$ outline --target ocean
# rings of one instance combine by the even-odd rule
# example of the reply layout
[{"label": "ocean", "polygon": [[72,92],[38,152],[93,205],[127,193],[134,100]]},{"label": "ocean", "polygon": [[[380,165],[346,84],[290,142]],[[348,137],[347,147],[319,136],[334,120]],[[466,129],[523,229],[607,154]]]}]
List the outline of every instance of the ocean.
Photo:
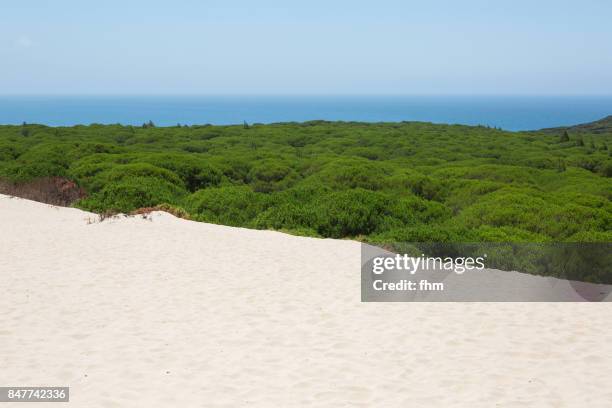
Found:
[{"label": "ocean", "polygon": [[474,125],[485,125],[510,130],[531,130],[590,122],[612,114],[612,96],[0,96],[0,124],[38,123],[54,126],[66,126],[95,123],[106,124],[116,123],[138,125],[151,120],[158,126],[172,126],[178,124],[222,124],[265,123],[317,120],[378,122],[413,121]]}]

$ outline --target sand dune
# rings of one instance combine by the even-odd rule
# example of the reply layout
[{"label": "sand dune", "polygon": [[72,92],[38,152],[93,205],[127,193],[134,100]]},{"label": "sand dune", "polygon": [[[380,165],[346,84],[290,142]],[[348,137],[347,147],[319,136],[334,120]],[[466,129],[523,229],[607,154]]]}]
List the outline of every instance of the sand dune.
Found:
[{"label": "sand dune", "polygon": [[163,213],[153,213],[150,220],[137,217],[90,223],[96,216],[82,211],[0,196],[0,385],[70,385],[72,402],[53,406],[90,407],[323,407],[612,407],[612,306],[608,303],[360,303],[360,246],[357,242],[296,237],[274,232],[249,230],[185,221]]}]

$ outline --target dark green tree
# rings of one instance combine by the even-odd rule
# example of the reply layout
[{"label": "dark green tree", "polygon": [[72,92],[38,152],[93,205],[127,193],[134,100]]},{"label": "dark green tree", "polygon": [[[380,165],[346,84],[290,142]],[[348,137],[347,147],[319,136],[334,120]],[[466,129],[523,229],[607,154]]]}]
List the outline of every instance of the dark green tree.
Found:
[{"label": "dark green tree", "polygon": [[25,137],[29,136],[30,133],[26,123],[25,120],[22,124],[22,126],[20,132],[23,137]]},{"label": "dark green tree", "polygon": [[565,161],[563,159],[559,159],[558,162],[557,167],[557,171],[560,172],[564,172],[566,169]]},{"label": "dark green tree", "polygon": [[570,139],[567,130],[564,130],[560,137],[560,142],[569,142]]}]

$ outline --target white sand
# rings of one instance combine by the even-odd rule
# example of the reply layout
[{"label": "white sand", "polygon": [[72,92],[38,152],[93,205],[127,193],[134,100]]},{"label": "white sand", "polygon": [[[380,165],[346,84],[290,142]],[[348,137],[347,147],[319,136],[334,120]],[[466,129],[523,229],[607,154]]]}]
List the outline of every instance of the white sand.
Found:
[{"label": "white sand", "polygon": [[[72,402],[52,405],[78,407],[289,407],[293,406],[370,407],[612,407],[612,305],[606,303],[360,303],[360,248],[357,242],[295,237],[275,232],[256,231],[184,221],[159,212],[149,221],[137,217],[89,224],[85,220],[93,214],[0,196],[0,385],[70,385]],[[17,407],[41,406],[22,402]]]}]

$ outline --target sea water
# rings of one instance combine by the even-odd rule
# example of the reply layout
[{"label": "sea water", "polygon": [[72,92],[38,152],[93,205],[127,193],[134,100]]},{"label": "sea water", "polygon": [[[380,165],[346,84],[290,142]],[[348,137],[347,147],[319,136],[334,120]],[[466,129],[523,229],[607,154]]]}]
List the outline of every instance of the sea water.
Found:
[{"label": "sea water", "polygon": [[267,123],[318,120],[379,122],[417,121],[454,124],[483,125],[511,130],[531,130],[590,122],[612,114],[612,96],[260,96],[232,96],[0,96],[0,124],[39,123],[54,126],[66,126],[95,123],[106,124],[116,123],[136,125],[151,121],[158,126],[173,126],[177,124],[220,124]]}]

